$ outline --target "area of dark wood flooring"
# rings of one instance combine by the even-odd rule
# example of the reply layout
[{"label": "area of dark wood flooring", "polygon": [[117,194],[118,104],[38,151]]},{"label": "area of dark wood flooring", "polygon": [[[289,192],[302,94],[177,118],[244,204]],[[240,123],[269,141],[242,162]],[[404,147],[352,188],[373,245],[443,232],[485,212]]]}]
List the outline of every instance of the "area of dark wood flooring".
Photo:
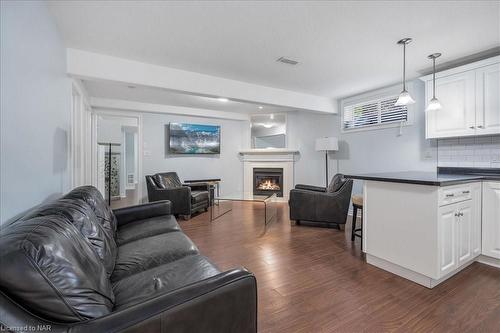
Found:
[{"label": "area of dark wood flooring", "polygon": [[210,223],[208,213],[201,214],[188,221],[181,221],[181,226],[186,233],[197,245],[202,253],[208,257],[223,270],[244,266],[255,274],[258,284],[258,322],[259,332],[500,332],[500,269],[477,263],[473,264],[458,274],[431,290],[365,263],[360,250],[359,238],[353,244],[350,240],[350,222],[346,226],[345,231],[305,226],[298,226],[289,220],[287,204],[279,204],[277,218],[265,227],[263,221],[263,205],[248,203],[233,203],[233,211]]}]

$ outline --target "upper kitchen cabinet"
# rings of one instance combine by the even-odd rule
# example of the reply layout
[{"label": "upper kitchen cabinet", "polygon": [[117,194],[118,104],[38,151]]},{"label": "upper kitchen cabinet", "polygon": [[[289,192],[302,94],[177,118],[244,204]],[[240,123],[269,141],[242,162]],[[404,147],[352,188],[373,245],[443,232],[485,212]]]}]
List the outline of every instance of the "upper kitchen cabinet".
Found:
[{"label": "upper kitchen cabinet", "polygon": [[478,134],[496,134],[500,133],[500,63],[480,68],[476,72],[476,126]]},{"label": "upper kitchen cabinet", "polygon": [[[426,138],[458,137],[463,136],[500,134],[500,56],[436,73],[436,95],[443,107],[439,110],[426,112]],[[426,103],[432,98],[433,92],[432,74],[421,78],[425,83]]]}]

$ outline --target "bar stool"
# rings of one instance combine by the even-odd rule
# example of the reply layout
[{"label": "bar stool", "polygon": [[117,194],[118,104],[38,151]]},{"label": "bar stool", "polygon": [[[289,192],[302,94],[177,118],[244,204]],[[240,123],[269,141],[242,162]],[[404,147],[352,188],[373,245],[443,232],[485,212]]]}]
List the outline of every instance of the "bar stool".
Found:
[{"label": "bar stool", "polygon": [[[351,237],[351,241],[354,241],[356,236],[361,238],[361,251],[363,248],[363,243],[362,239],[363,231],[362,229],[363,225],[363,198],[364,197],[355,195],[356,196],[352,196],[353,211],[352,230]],[[360,228],[356,228],[357,212],[359,208],[361,211],[361,223]]]}]

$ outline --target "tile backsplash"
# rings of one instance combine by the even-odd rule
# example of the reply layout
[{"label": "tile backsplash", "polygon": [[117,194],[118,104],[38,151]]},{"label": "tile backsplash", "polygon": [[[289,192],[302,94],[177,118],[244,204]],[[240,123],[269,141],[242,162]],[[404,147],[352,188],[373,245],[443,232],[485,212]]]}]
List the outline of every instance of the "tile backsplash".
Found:
[{"label": "tile backsplash", "polygon": [[492,136],[488,136],[468,137],[456,138],[438,139],[438,165],[444,167],[470,167],[493,168],[500,168],[500,135],[496,135]]}]

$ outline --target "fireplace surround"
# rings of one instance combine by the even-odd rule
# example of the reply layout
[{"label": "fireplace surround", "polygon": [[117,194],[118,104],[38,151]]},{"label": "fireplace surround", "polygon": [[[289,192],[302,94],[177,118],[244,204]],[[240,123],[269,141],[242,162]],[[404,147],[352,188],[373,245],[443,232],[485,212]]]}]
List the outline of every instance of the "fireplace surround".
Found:
[{"label": "fireplace surround", "polygon": [[256,195],[264,194],[276,193],[277,197],[283,197],[283,168],[253,168],[253,193]]},{"label": "fireplace surround", "polygon": [[280,168],[283,170],[282,181],[282,197],[276,197],[276,201],[281,202],[287,202],[289,198],[289,192],[294,186],[294,171],[295,159],[299,156],[300,152],[298,150],[288,149],[251,149],[238,152],[240,153],[243,164],[243,191],[249,193],[253,193],[254,186],[254,175],[253,170],[256,168]]}]

